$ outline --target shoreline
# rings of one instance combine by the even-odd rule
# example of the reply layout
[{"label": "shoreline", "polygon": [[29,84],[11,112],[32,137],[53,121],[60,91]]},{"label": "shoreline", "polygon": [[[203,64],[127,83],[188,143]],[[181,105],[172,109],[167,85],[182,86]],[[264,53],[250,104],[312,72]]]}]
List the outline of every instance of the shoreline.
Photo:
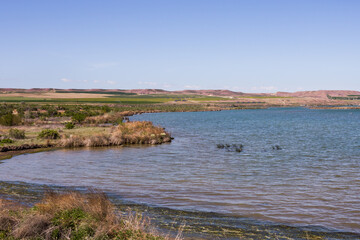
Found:
[{"label": "shoreline", "polygon": [[[126,199],[122,196],[111,192],[103,192],[120,212],[127,212],[129,208],[133,211],[151,219],[151,223],[159,232],[167,234],[169,233],[176,234],[179,228],[182,228],[183,239],[238,239],[247,238],[263,239],[267,238],[274,239],[288,238],[293,239],[360,239],[360,233],[355,231],[343,230],[312,225],[288,224],[284,223],[253,219],[235,215],[212,212],[184,210],[170,208],[151,204],[141,203]],[[11,193],[0,195],[0,199],[7,201],[15,201],[15,203],[23,204],[30,207],[39,202],[47,192],[52,191],[59,194],[71,192],[76,192],[83,194],[93,191],[99,192],[98,190],[85,187],[49,185],[45,184],[33,184],[22,182],[13,183],[0,181],[0,190],[4,188],[11,189]]]},{"label": "shoreline", "polygon": [[[172,138],[170,133],[166,132],[164,128],[152,125],[154,123],[147,121],[129,121],[125,122],[122,122],[116,126],[100,126],[99,123],[96,127],[92,127],[81,125],[80,127],[68,129],[51,129],[42,127],[32,128],[30,133],[30,129],[26,126],[21,129],[8,128],[8,133],[0,139],[10,143],[3,143],[0,149],[0,160],[12,158],[12,156],[43,151],[69,148],[88,147],[101,147],[122,146],[139,144],[140,145],[156,145],[171,142],[173,138]],[[10,137],[13,131],[22,137],[20,139],[15,136],[13,141]],[[30,136],[25,137],[25,133],[29,134]]]},{"label": "shoreline", "polygon": [[[359,110],[360,108],[359,106],[269,106],[262,108],[256,108],[222,109],[213,109],[201,110],[179,111],[176,112],[206,112],[221,111],[244,110],[257,110],[273,108],[304,108],[312,110]],[[31,149],[18,150],[8,151],[1,151],[2,147],[0,147],[0,161],[2,160],[11,159],[12,157],[24,154],[28,154],[41,152],[48,151],[52,151],[60,149],[65,149],[68,147],[48,146],[44,146],[46,145],[40,147]],[[158,113],[171,113],[171,111],[155,111],[141,111],[127,112],[123,117],[129,117],[137,115],[145,114]],[[111,145],[103,146],[104,147],[111,147]]]},{"label": "shoreline", "polygon": [[54,147],[48,147],[46,148],[42,148],[30,149],[14,151],[4,152],[0,152],[0,164],[1,162],[1,161],[10,159],[13,157],[21,155],[28,154],[36,153],[48,151],[53,151],[61,149],[62,148]]},{"label": "shoreline", "polygon": [[[28,149],[13,150],[9,150],[3,151],[2,149],[5,147],[15,147],[12,145],[0,147],[0,161],[10,159],[15,156],[26,154],[36,153],[41,152],[47,151],[51,151],[72,148],[70,147],[66,147],[52,146],[48,144],[42,144],[42,146],[34,148]],[[250,110],[265,109],[269,108],[271,107],[261,108],[254,108],[248,107],[250,108],[230,109],[225,108],[223,109],[204,109],[200,110],[178,111],[175,112],[209,112],[220,111],[241,110],[245,110],[252,109]],[[144,114],[159,113],[170,113],[173,111],[157,111],[151,110],[149,111],[136,111],[126,112],[123,116],[127,118],[132,116]],[[171,142],[172,137],[169,141],[161,142],[155,144],[160,144],[168,142]],[[99,146],[102,147],[111,147],[115,145],[102,145],[104,146]],[[30,144],[24,144],[22,145],[16,147],[23,147]],[[27,126],[22,126],[26,129]],[[84,146],[79,146],[80,149]],[[129,144],[132,145],[134,144]],[[92,146],[95,147],[97,146]]]}]

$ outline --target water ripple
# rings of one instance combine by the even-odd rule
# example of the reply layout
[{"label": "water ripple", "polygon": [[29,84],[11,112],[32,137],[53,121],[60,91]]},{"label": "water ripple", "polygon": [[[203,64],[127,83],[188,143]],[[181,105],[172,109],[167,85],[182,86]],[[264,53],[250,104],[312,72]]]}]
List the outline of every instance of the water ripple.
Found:
[{"label": "water ripple", "polygon": [[[359,134],[360,110],[351,110],[267,109],[269,110],[251,110],[193,113],[169,113],[147,114],[133,117],[133,119],[148,120],[165,127],[172,132],[175,139],[172,143],[153,147],[136,147],[84,150],[64,150],[19,156],[0,164],[0,180],[71,186],[90,186],[120,194],[126,198],[137,201],[176,209],[223,213],[279,223],[322,226],[342,230],[360,232],[360,161]],[[244,144],[242,153],[224,151],[216,147],[217,143]],[[272,150],[274,145],[280,145],[282,150]]]}]

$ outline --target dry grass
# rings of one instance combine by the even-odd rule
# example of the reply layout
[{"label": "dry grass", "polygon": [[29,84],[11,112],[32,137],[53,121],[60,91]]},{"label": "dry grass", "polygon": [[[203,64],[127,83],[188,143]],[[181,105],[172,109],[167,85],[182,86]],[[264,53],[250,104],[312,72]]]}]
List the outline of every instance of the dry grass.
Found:
[{"label": "dry grass", "polygon": [[112,129],[112,131],[102,131],[92,134],[89,132],[85,133],[85,131],[78,135],[63,136],[63,137],[58,143],[58,147],[85,147],[118,146],[125,144],[158,144],[172,141],[169,133],[165,132],[163,128],[154,126],[151,122],[143,121],[136,121],[134,122],[129,122],[123,123]]},{"label": "dry grass", "polygon": [[84,139],[84,138],[80,136],[75,136],[71,135],[68,137],[64,137],[61,139],[60,140],[58,144],[59,146],[69,148],[81,147],[85,146]]},{"label": "dry grass", "polygon": [[[94,147],[119,146],[129,144],[147,144],[152,145],[166,143],[172,140],[171,135],[162,128],[154,126],[151,122],[126,122],[114,127],[99,126],[95,127],[83,126],[72,129],[66,129],[62,126],[52,129],[57,129],[61,136],[61,138],[51,140],[38,138],[39,133],[46,127],[24,126],[18,128],[24,130],[26,135],[25,139],[16,139],[13,143],[1,144],[0,147],[0,159],[8,159],[15,155],[26,153],[37,152],[34,148],[42,149],[57,148],[55,147],[63,148]],[[10,127],[0,127],[0,134],[7,137]]]},{"label": "dry grass", "polygon": [[[31,208],[13,207],[8,202],[0,201],[0,239],[103,239],[115,239],[150,240],[171,239],[167,236],[162,236],[154,230],[150,224],[150,220],[140,214],[135,214],[130,211],[124,215],[119,213],[105,195],[101,193],[93,192],[85,194],[81,194],[77,192],[71,192],[64,194],[48,193],[42,201]],[[181,239],[180,234],[174,239]]]},{"label": "dry grass", "polygon": [[139,143],[152,144],[156,144],[166,142],[171,142],[171,137],[169,133],[165,132],[164,128],[154,126],[151,122],[147,121],[135,121],[133,122],[129,122],[119,125],[113,134],[117,134],[115,135],[125,140],[123,142],[133,144]]},{"label": "dry grass", "polygon": [[[139,121],[129,122],[122,123],[115,127],[81,127],[72,129],[56,128],[61,135],[61,139],[50,140],[51,146],[70,148],[81,147],[93,147],[114,146],[118,146],[126,144],[159,144],[171,141],[171,136],[163,128],[154,126],[151,122]],[[18,146],[38,144],[39,145],[47,145],[49,140],[38,138],[39,133],[45,128],[41,127],[23,127],[23,126],[18,129],[24,130],[26,135],[26,139],[16,139],[12,144],[4,144],[4,146]],[[9,127],[0,128],[2,135],[7,136],[9,135]]]},{"label": "dry grass", "polygon": [[84,122],[84,123],[91,124],[95,124],[114,123],[118,123],[122,121],[125,116],[130,116],[134,114],[134,112],[109,112],[111,113],[106,113],[102,115],[90,117],[87,117]]},{"label": "dry grass", "polygon": [[88,137],[84,142],[86,147],[94,147],[109,146],[114,145],[110,140],[108,135],[103,134],[101,135],[96,135]]}]

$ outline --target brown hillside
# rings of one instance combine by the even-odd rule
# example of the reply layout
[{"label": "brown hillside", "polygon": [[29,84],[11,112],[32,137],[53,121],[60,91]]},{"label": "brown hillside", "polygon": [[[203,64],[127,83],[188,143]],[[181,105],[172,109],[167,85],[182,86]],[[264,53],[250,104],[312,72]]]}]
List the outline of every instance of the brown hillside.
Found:
[{"label": "brown hillside", "polygon": [[323,98],[327,98],[327,95],[329,95],[333,97],[345,97],[349,95],[360,95],[360,92],[358,91],[344,90],[320,90],[316,91],[301,91],[292,93],[288,92],[279,92],[275,93],[275,96],[288,97],[306,97]]}]

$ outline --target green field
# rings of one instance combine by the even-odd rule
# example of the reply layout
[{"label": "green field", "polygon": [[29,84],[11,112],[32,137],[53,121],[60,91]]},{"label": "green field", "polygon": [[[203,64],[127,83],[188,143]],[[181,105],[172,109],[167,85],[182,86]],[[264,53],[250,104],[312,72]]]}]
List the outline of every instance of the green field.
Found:
[{"label": "green field", "polygon": [[78,91],[74,90],[74,91],[56,90],[56,93],[78,93],[95,94],[100,94],[117,95],[136,95],[136,93],[130,93],[114,91],[110,91],[106,92],[102,91],[85,91],[87,92],[82,91]]},{"label": "green field", "polygon": [[292,98],[294,97],[290,97],[276,96],[242,96],[238,98],[247,98],[262,99],[281,99]]},{"label": "green field", "polygon": [[46,103],[105,103],[128,104],[156,104],[169,102],[174,101],[186,101],[190,100],[201,101],[208,101],[225,100],[226,98],[217,97],[213,97],[193,95],[157,95],[124,95],[120,97],[118,96],[113,96],[97,98],[96,97],[92,98],[47,98],[21,97],[11,97],[13,96],[5,97],[0,97],[0,102],[11,102],[15,103],[19,102]]}]

